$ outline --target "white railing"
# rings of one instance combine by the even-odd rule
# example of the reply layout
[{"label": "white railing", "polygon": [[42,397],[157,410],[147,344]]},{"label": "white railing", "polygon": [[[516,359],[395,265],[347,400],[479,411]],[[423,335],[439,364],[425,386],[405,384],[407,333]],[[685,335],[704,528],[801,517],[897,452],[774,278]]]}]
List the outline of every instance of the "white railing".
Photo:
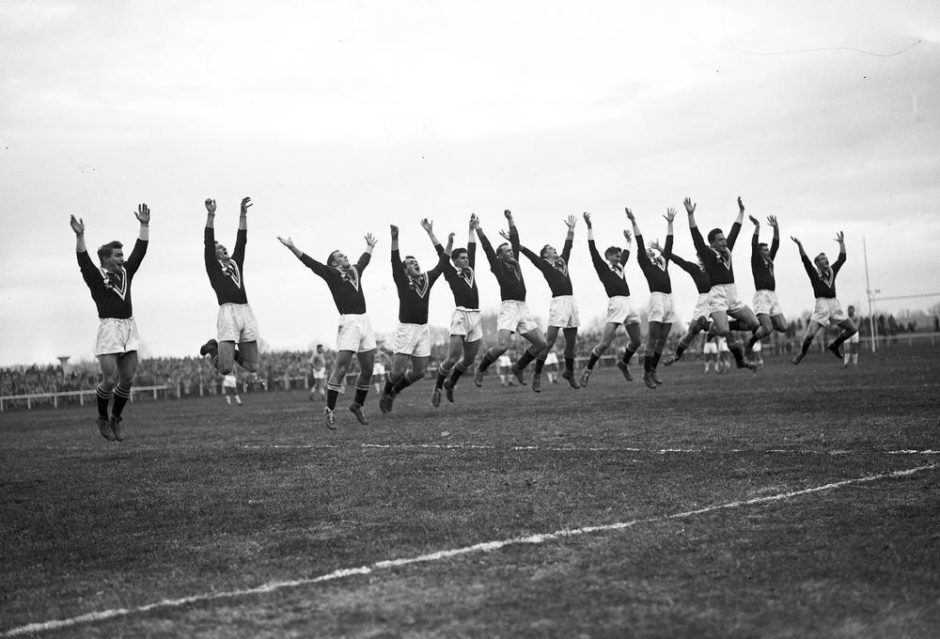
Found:
[{"label": "white railing", "polygon": [[[0,396],[0,413],[5,410],[4,404],[14,401],[26,401],[27,410],[31,410],[33,402],[51,399],[54,407],[58,407],[59,398],[78,397],[80,405],[84,405],[84,397],[87,395],[96,395],[96,389],[90,390],[68,391],[45,393],[38,393],[15,395]],[[153,386],[132,387],[131,391],[131,401],[133,401],[135,393],[147,392],[152,394],[153,399],[158,399],[158,395],[159,391],[167,392],[171,390],[169,386],[165,385]],[[174,392],[178,389],[173,388]]]}]

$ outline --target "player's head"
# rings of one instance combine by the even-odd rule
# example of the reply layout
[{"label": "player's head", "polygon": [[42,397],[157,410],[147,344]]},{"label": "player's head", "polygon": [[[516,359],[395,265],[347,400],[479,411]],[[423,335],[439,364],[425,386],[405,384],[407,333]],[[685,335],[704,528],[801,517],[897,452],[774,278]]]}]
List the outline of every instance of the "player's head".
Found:
[{"label": "player's head", "polygon": [[759,253],[763,258],[770,259],[770,250],[768,244],[764,243],[759,243],[758,246]]},{"label": "player's head", "polygon": [[461,269],[469,267],[469,254],[467,248],[457,248],[452,251],[451,256],[452,261],[455,267]]},{"label": "player's head", "polygon": [[406,274],[411,277],[415,277],[421,274],[421,269],[416,257],[408,255],[403,259],[402,264]]},{"label": "player's head", "polygon": [[327,259],[327,265],[342,269],[347,268],[350,264],[347,256],[339,250],[334,250],[329,255]]},{"label": "player's head", "polygon": [[546,244],[540,251],[540,257],[546,259],[552,260],[558,257],[557,251],[552,245]]},{"label": "player's head", "polygon": [[316,348],[317,353],[322,353],[323,351],[323,346],[322,344],[318,344],[317,343]]},{"label": "player's head", "polygon": [[123,244],[118,241],[113,241],[98,247],[97,254],[102,267],[107,269],[114,268],[120,268],[124,262],[124,257],[122,248]]},{"label": "player's head", "polygon": [[215,251],[216,259],[221,262],[226,263],[230,261],[230,257],[227,249],[224,245],[218,242],[215,242]]},{"label": "player's head", "polygon": [[662,258],[662,254],[660,250],[654,247],[649,247],[647,250],[647,255],[652,263],[658,263]]},{"label": "player's head", "polygon": [[816,265],[820,270],[824,270],[829,268],[830,264],[829,259],[823,251],[815,257],[814,261]]},{"label": "player's head", "polygon": [[504,242],[498,246],[496,252],[497,256],[500,260],[507,261],[514,261],[515,257],[510,243]]},{"label": "player's head", "polygon": [[722,250],[727,249],[727,241],[721,228],[714,228],[708,233],[707,238],[709,243],[712,248]]},{"label": "player's head", "polygon": [[849,305],[847,310],[848,314],[848,315],[853,316],[855,313],[855,309],[854,305]]},{"label": "player's head", "polygon": [[613,263],[619,263],[622,255],[622,248],[615,246],[609,246],[605,251],[604,255],[608,262]]}]

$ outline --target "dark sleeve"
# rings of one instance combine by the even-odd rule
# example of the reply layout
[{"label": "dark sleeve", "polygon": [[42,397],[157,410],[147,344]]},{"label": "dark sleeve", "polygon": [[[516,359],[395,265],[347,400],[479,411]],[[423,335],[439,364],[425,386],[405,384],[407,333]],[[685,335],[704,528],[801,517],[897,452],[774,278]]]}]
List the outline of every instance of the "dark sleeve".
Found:
[{"label": "dark sleeve", "polygon": [[770,249],[770,254],[771,260],[775,259],[777,252],[779,248],[779,232],[775,227],[772,243]]},{"label": "dark sleeve", "polygon": [[667,234],[664,249],[662,253],[664,258],[667,262],[671,259],[672,255],[673,243],[674,238],[673,234]]},{"label": "dark sleeve", "polygon": [[635,238],[637,246],[637,260],[641,267],[643,267],[651,263],[645,248],[645,245],[642,234],[637,234]]},{"label": "dark sleeve", "polygon": [[398,286],[407,285],[406,279],[407,279],[401,260],[400,252],[398,248],[391,250],[391,267],[394,281]]},{"label": "dark sleeve", "polygon": [[207,273],[212,274],[213,263],[216,259],[215,254],[215,250],[214,229],[206,226],[204,233],[204,256]]},{"label": "dark sleeve", "polygon": [[435,248],[438,254],[438,261],[434,268],[430,272],[429,277],[432,284],[439,276],[443,274],[449,263],[449,258],[445,252],[442,245],[436,243]]},{"label": "dark sleeve", "polygon": [[496,267],[497,257],[488,239],[481,230],[477,230],[478,237],[481,245],[492,269]]},{"label": "dark sleeve", "polygon": [[469,265],[471,268],[475,268],[475,260],[476,246],[476,242],[469,242],[467,248]]},{"label": "dark sleeve", "polygon": [[316,274],[327,280],[330,269],[326,266],[303,252],[298,259],[306,266]]},{"label": "dark sleeve", "polygon": [[571,238],[566,235],[566,239],[564,245],[562,253],[562,257],[567,264],[570,260],[571,251],[573,247],[573,238]]},{"label": "dark sleeve", "polygon": [[608,268],[604,261],[597,250],[595,240],[589,238],[588,243],[589,252],[596,271],[600,274],[602,269]]},{"label": "dark sleeve", "polygon": [[529,249],[523,245],[520,245],[519,248],[520,252],[524,255],[540,270],[542,270],[542,266],[539,262],[545,262],[541,258]]},{"label": "dark sleeve", "polygon": [[672,261],[688,273],[693,274],[695,270],[699,269],[698,265],[686,260],[679,256],[673,253],[671,256]]},{"label": "dark sleeve", "polygon": [[77,252],[76,254],[81,273],[85,282],[90,286],[94,284],[96,280],[101,278],[99,269],[95,266],[86,249],[86,251]]},{"label": "dark sleeve", "polygon": [[629,248],[624,248],[621,254],[620,263],[621,267],[625,266],[628,261],[631,252]]},{"label": "dark sleeve", "polygon": [[370,262],[371,260],[371,253],[367,252],[364,252],[356,264],[357,271],[359,276],[361,276],[363,272]]},{"label": "dark sleeve", "polygon": [[147,251],[149,242],[138,238],[129,258],[126,260],[124,265],[127,272],[132,275],[137,271]]},{"label": "dark sleeve", "polygon": [[816,272],[814,267],[805,253],[806,252],[801,251],[800,257],[803,264],[805,270],[809,277],[811,281],[815,281],[816,276]]},{"label": "dark sleeve", "polygon": [[839,256],[836,261],[832,266],[833,272],[833,278],[837,274],[846,261],[846,252],[840,252]]},{"label": "dark sleeve", "polygon": [[516,227],[514,224],[510,226],[509,232],[510,238],[510,242],[514,255],[517,256],[519,255],[521,246],[518,232]]},{"label": "dark sleeve", "polygon": [[742,227],[741,223],[735,221],[732,225],[731,230],[727,238],[727,242],[729,251],[732,250],[738,236]]},{"label": "dark sleeve", "polygon": [[245,252],[245,246],[247,242],[247,229],[238,229],[236,239],[235,246],[232,255],[232,259],[239,265],[239,269],[243,267]]},{"label": "dark sleeve", "polygon": [[707,247],[699,229],[697,225],[696,227],[691,227],[690,231],[692,236],[694,246],[697,252],[700,256],[706,252],[708,247]]}]

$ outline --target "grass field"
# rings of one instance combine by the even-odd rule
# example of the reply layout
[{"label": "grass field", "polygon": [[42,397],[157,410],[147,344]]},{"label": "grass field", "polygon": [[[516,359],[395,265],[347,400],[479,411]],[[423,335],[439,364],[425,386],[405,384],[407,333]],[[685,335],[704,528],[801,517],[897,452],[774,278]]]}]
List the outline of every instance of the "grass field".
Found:
[{"label": "grass field", "polygon": [[597,371],[585,390],[550,385],[540,396],[525,388],[501,388],[491,374],[482,391],[462,379],[456,405],[429,406],[430,381],[406,390],[391,416],[380,416],[372,392],[367,408],[372,425],[363,428],[345,408],[352,396],[341,397],[335,434],[322,427],[322,403],[309,402],[303,392],[251,394],[242,408],[228,407],[218,398],[133,403],[126,411],[126,443],[106,442],[97,435],[91,408],[2,413],[0,634],[57,637],[309,637],[937,637],[940,628],[940,351],[897,348],[877,358],[863,353],[861,368],[845,370],[831,356],[813,355],[797,368],[772,358],[761,371],[702,376],[700,364],[684,362],[660,371],[667,384],[655,391],[623,380],[615,369]]}]

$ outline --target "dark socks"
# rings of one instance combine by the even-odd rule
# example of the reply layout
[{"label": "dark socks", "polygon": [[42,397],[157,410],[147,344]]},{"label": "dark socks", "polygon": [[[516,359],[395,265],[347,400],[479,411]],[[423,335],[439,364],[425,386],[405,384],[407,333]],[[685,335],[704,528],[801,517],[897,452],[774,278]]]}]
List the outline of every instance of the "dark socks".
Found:
[{"label": "dark socks", "polygon": [[109,389],[105,389],[103,385],[99,384],[96,389],[96,394],[99,416],[106,418],[108,417],[108,412],[112,391]]},{"label": "dark socks", "polygon": [[114,389],[114,396],[112,408],[112,415],[115,417],[120,417],[125,405],[129,399],[131,386],[129,384],[125,386],[119,383]]}]

